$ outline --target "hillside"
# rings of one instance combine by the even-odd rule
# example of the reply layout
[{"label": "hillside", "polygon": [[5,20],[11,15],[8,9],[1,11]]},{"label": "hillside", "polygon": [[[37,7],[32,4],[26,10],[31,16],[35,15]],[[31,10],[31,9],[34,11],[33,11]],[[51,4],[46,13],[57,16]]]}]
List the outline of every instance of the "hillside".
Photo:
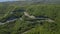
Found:
[{"label": "hillside", "polygon": [[[40,4],[42,5],[31,5],[21,6],[17,6],[13,5],[5,6],[0,5],[1,9],[0,7],[0,11],[1,12],[4,13],[2,16],[1,13],[0,14],[0,24],[1,22],[0,27],[0,34],[60,34],[60,5],[46,5]],[[3,9],[3,7],[4,7],[4,8]],[[3,11],[4,12],[2,12],[2,11]]]},{"label": "hillside", "polygon": [[23,1],[12,1],[4,2],[0,2],[0,4],[7,5],[23,5],[21,6],[25,5],[36,4],[60,4],[60,0],[27,0]]}]

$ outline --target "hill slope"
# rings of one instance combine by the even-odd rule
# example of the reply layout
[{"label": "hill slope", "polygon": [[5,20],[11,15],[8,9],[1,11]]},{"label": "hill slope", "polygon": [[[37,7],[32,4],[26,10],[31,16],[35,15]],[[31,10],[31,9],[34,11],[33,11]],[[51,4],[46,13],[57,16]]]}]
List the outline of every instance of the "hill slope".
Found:
[{"label": "hill slope", "polygon": [[[28,5],[28,6],[20,7],[20,6],[14,6],[14,7],[13,6],[10,6],[11,9],[12,7],[15,8],[13,11],[11,11],[12,9],[9,12],[14,12],[11,14],[9,13],[6,17],[3,18],[1,21],[4,21],[4,23],[6,23],[6,24],[3,25],[0,25],[0,34],[57,34],[57,33],[60,34],[60,16],[59,15],[60,15],[60,5]],[[45,16],[55,21],[55,22],[48,22],[48,21],[43,21],[44,19],[43,20],[40,19],[40,20],[36,19],[34,20],[34,19],[29,18],[23,14],[23,12],[22,11],[25,11],[29,13],[30,15],[38,16],[38,17],[41,18],[41,17],[39,17],[39,16]],[[13,22],[9,22],[9,23],[7,23],[5,21],[11,17],[15,16],[15,17],[18,17],[17,20],[13,21]],[[22,19],[20,19],[21,17]],[[15,7],[16,7],[16,8]],[[6,8],[7,9],[7,8]],[[8,11],[8,10],[7,10]],[[4,12],[5,13],[5,12]],[[7,14],[7,13],[6,13]],[[21,14],[22,13],[22,14]],[[30,19],[30,20],[29,20]]]}]

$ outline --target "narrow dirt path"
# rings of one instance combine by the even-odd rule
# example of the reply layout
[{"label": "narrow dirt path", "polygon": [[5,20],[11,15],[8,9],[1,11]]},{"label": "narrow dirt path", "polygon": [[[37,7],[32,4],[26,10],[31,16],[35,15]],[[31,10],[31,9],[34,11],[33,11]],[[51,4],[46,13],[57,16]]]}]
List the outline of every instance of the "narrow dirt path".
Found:
[{"label": "narrow dirt path", "polygon": [[54,22],[56,22],[54,20],[47,18],[36,18],[35,16],[31,15],[31,16],[26,12],[24,12],[24,15],[30,18],[35,19],[47,19],[42,21]]}]

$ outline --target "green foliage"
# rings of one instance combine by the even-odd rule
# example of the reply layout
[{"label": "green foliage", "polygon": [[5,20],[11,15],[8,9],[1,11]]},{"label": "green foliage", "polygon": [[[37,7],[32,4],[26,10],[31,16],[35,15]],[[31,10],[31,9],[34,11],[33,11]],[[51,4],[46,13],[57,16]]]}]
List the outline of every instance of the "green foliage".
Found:
[{"label": "green foliage", "polygon": [[[3,25],[0,25],[0,34],[60,34],[60,5],[30,5],[30,6],[19,7],[19,6],[8,6],[8,7],[7,6],[2,6],[2,5],[0,5],[1,8],[0,8],[0,11],[1,13],[4,13],[3,16],[0,16],[0,17],[2,17],[2,19],[0,19],[1,21],[5,21],[8,17],[17,16],[17,17],[21,17],[23,15],[23,12],[19,12],[19,11],[24,10],[24,11],[27,11],[30,15],[34,15],[34,16],[46,16],[52,19],[52,20],[54,20],[55,22],[46,22],[44,21],[44,22],[38,22],[38,20],[36,21],[36,20],[33,20],[33,21],[26,21],[24,16],[22,17],[23,18],[23,20],[20,20],[20,18],[17,19],[16,21],[8,23]],[[13,12],[11,15],[10,12]],[[2,11],[4,11],[2,12]],[[14,12],[14,11],[16,11]],[[4,9],[4,10],[3,10]]]}]

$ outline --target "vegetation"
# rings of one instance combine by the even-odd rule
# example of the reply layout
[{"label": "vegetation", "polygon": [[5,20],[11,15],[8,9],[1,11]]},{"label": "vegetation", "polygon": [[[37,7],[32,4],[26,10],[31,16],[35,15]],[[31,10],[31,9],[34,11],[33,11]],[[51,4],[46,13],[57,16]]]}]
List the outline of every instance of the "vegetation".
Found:
[{"label": "vegetation", "polygon": [[[7,23],[3,25],[0,25],[0,34],[60,34],[60,5],[28,5],[20,7],[21,6],[14,6],[16,5],[12,6],[13,5],[9,6],[11,5],[7,6],[0,5],[1,8],[0,9],[0,21],[3,21],[1,22],[6,21],[7,17],[8,18],[13,16],[20,17],[16,19],[18,20],[12,21],[14,22]],[[55,21],[56,22],[48,22],[46,21],[40,22],[40,20],[26,21],[25,17],[23,13],[24,11],[28,12],[30,15],[39,16],[46,16]],[[22,19],[21,21],[20,18],[22,18]],[[2,12],[2,11],[3,11],[4,12]],[[20,11],[20,12],[19,13],[19,11]],[[12,13],[11,14],[11,12],[12,12]],[[1,14],[2,13],[2,16]],[[22,17],[22,16],[23,16],[24,17]],[[38,21],[39,21],[39,22],[38,23]]]}]

